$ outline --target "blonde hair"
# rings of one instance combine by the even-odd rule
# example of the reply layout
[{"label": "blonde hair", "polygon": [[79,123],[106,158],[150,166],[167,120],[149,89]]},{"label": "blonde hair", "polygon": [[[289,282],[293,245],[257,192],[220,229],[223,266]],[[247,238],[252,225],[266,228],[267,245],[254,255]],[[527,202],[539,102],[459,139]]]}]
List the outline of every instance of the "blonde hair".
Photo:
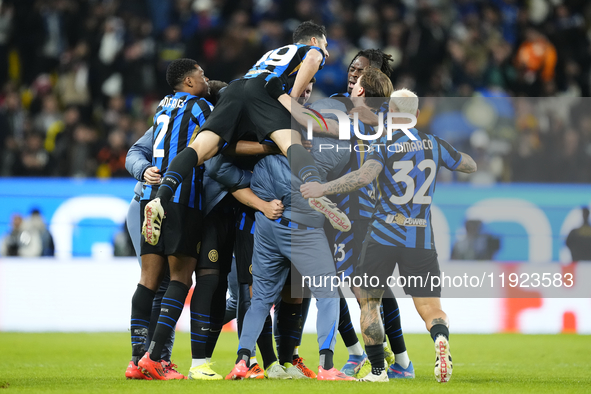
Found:
[{"label": "blonde hair", "polygon": [[419,100],[415,93],[405,88],[394,91],[390,96],[389,107],[397,112],[408,113],[416,116],[418,108]]}]

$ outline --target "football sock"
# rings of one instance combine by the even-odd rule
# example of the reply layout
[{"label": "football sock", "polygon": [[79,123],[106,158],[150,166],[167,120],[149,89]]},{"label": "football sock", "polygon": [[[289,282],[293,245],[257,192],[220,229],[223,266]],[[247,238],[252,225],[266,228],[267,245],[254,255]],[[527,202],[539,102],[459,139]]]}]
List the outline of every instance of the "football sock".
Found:
[{"label": "football sock", "polygon": [[258,360],[257,360],[256,356],[250,358],[250,363],[249,365],[251,366],[255,364],[258,364]]},{"label": "football sock", "polygon": [[250,366],[250,363],[251,351],[247,349],[241,349],[238,351],[238,355],[236,360],[236,364],[243,360],[245,361],[247,366]]},{"label": "football sock", "polygon": [[192,361],[191,368],[193,368],[204,364],[208,361],[207,360],[206,358],[198,359],[193,358]]},{"label": "football sock", "polygon": [[319,366],[320,366],[325,370],[329,370],[333,368],[334,366],[333,360],[333,356],[334,354],[332,350],[328,349],[323,349],[319,351],[320,355],[320,359]]},{"label": "football sock", "polygon": [[299,358],[299,346],[296,346],[294,349],[293,355],[292,359],[294,360],[298,358]]},{"label": "football sock", "polygon": [[191,351],[193,359],[205,359],[206,355],[206,346],[210,328],[210,313],[212,298],[218,284],[219,279],[219,275],[215,274],[209,274],[196,277],[195,287],[191,301],[190,309],[191,311]]},{"label": "football sock", "polygon": [[132,298],[131,321],[130,328],[131,333],[132,355],[132,360],[137,366],[137,363],[146,352],[146,342],[148,335],[148,329],[150,322],[152,304],[155,294],[155,292],[140,284],[138,284],[135,292]]},{"label": "football sock", "polygon": [[[150,321],[150,325],[148,333],[148,337],[146,343],[148,345],[150,344],[159,319],[162,299],[168,288],[170,281],[170,276],[168,267],[167,266],[165,276],[161,283],[159,288],[156,293],[152,305],[152,309]],[[173,330],[166,341],[162,351],[161,358],[166,361],[170,361],[174,341],[175,331]]]},{"label": "football sock", "polygon": [[287,157],[291,168],[291,172],[305,183],[308,182],[321,182],[321,180],[318,169],[314,160],[310,153],[300,144],[295,143],[287,149]]},{"label": "football sock", "polygon": [[366,353],[372,366],[372,373],[379,375],[381,371],[385,369],[384,362],[384,349],[382,343],[377,345],[366,345],[365,350],[366,348]]},{"label": "football sock", "polygon": [[155,332],[154,337],[149,347],[150,359],[153,361],[158,361],[162,352],[163,347],[166,340],[174,329],[183,309],[185,300],[190,289],[183,283],[174,280],[170,282],[167,292],[163,298],[161,312]]},{"label": "football sock", "polygon": [[157,193],[156,198],[160,198],[163,204],[171,199],[177,188],[183,181],[186,177],[190,175],[194,167],[197,166],[198,160],[198,155],[194,149],[188,147],[174,157],[162,179],[160,186]]},{"label": "football sock", "polygon": [[447,339],[449,340],[449,328],[442,324],[436,324],[431,327],[430,332],[432,339],[435,341],[438,335],[442,335]]},{"label": "football sock", "polygon": [[[345,298],[340,298],[340,312],[338,330],[342,338],[344,343],[347,348],[354,346],[355,344],[359,344],[359,341],[352,323],[347,302]],[[362,348],[360,354],[362,354]]]},{"label": "football sock", "polygon": [[206,358],[211,358],[220,335],[223,324],[223,320],[225,316],[227,285],[226,275],[220,275],[218,285],[214,293],[212,300],[210,312],[210,328],[206,346]]},{"label": "football sock", "polygon": [[278,360],[277,359],[273,345],[272,325],[272,321],[270,313],[268,314],[261,332],[257,340],[258,347],[263,360],[265,370],[270,364]]},{"label": "football sock", "polygon": [[395,353],[395,362],[405,369],[408,368],[409,364],[410,364],[410,360],[408,356],[407,351],[405,351],[401,353]]},{"label": "football sock", "polygon": [[405,352],[406,348],[403,334],[401,326],[400,310],[395,298],[383,298],[385,333],[389,341],[391,349],[394,354],[399,354]]},{"label": "football sock", "polygon": [[349,355],[355,355],[359,356],[363,355],[363,349],[359,341],[354,345],[346,348],[348,349]]},{"label": "football sock", "polygon": [[279,353],[279,361],[282,366],[286,363],[292,364],[294,348],[297,344],[301,330],[302,318],[302,304],[289,304],[282,301],[279,311],[278,322],[279,330],[281,334],[280,338]]},{"label": "football sock", "polygon": [[247,284],[239,284],[238,301],[237,310],[238,308],[237,317],[237,324],[238,336],[241,337],[242,328],[242,324],[246,313],[249,308],[251,303],[249,285]]}]

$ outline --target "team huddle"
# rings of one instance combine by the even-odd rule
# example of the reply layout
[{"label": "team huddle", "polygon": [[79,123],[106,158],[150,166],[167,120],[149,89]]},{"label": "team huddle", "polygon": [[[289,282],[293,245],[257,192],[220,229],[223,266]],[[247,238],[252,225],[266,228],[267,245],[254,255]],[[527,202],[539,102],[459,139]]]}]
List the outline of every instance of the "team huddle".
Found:
[{"label": "team huddle", "polygon": [[[236,363],[225,379],[305,379],[386,382],[392,378],[414,378],[415,372],[405,347],[397,301],[388,287],[364,285],[353,289],[361,310],[362,347],[351,321],[348,305],[340,290],[327,284],[326,278],[371,275],[384,283],[398,265],[400,275],[438,276],[440,272],[433,239],[430,208],[439,168],[470,173],[477,169],[473,159],[439,138],[414,129],[378,135],[387,122],[402,124],[419,115],[417,95],[405,89],[395,91],[390,80],[390,56],[377,49],[359,51],[349,66],[347,91],[307,105],[315,78],[328,56],[325,28],[305,21],[294,32],[293,43],[268,52],[241,78],[228,83],[209,81],[195,60],[178,58],[168,66],[166,78],[174,93],[160,101],[150,129],[128,152],[126,167],[139,181],[128,213],[127,224],[141,263],[141,277],[132,299],[131,320],[132,356],[126,371],[126,378],[153,380],[187,379],[170,360],[175,328],[195,276],[190,308],[192,363],[188,379],[217,380],[225,378],[212,368],[212,357],[223,324],[237,318],[239,341]],[[434,342],[436,357],[434,373],[438,382],[448,382],[452,372],[447,314],[440,307],[441,290],[407,286],[403,289],[412,299]],[[316,298],[319,365],[317,373],[306,366],[298,352],[311,297]],[[350,355],[347,362],[339,371],[332,362],[338,331]],[[343,123],[338,110],[351,116],[348,138],[343,138]],[[375,136],[370,149],[361,149],[359,135]],[[309,122],[310,113],[323,114],[322,122]],[[305,288],[295,288],[301,276],[309,279]],[[341,149],[324,150],[330,144]],[[274,305],[275,319],[269,313]]]}]

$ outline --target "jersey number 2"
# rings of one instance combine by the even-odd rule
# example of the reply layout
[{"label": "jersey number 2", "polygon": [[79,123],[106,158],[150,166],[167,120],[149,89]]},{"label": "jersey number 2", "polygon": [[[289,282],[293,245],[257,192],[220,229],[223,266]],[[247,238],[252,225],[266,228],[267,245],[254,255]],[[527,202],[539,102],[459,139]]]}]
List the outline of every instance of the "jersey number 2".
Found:
[{"label": "jersey number 2", "polygon": [[403,196],[391,196],[390,201],[395,204],[400,205],[406,204],[412,200],[413,204],[430,204],[432,200],[431,196],[426,195],[429,188],[435,177],[436,171],[436,163],[431,159],[424,159],[416,166],[419,170],[424,171],[428,168],[431,169],[428,176],[415,195],[415,183],[413,178],[408,175],[414,166],[412,161],[400,161],[394,162],[393,167],[394,170],[400,170],[392,177],[395,183],[404,182],[406,185],[406,189]]},{"label": "jersey number 2", "polygon": [[164,148],[158,148],[166,134],[169,126],[169,122],[170,118],[168,115],[163,114],[157,117],[156,124],[158,125],[163,124],[159,131],[153,145],[153,157],[155,158],[164,157],[165,153]]}]

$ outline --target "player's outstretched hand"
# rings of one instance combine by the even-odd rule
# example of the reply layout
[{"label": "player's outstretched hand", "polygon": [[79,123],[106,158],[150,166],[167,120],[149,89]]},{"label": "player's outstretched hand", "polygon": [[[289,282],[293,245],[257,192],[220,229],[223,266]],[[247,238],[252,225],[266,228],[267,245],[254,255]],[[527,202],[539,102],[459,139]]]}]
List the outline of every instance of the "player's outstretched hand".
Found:
[{"label": "player's outstretched hand", "polygon": [[159,167],[154,166],[147,168],[144,172],[144,179],[147,184],[154,185],[159,184],[161,181],[161,175],[158,168]]},{"label": "player's outstretched hand", "polygon": [[312,198],[318,198],[323,196],[324,194],[324,185],[317,182],[310,182],[304,184],[300,186],[300,193],[301,191],[303,197],[307,199]]},{"label": "player's outstretched hand", "polygon": [[281,80],[277,77],[273,77],[265,84],[265,88],[270,96],[275,99],[278,99],[281,95],[286,94],[286,93],[283,88],[283,84]]},{"label": "player's outstretched hand", "polygon": [[265,203],[265,205],[262,211],[262,212],[268,219],[275,220],[281,217],[284,210],[284,206],[280,200],[272,200],[272,201]]}]

